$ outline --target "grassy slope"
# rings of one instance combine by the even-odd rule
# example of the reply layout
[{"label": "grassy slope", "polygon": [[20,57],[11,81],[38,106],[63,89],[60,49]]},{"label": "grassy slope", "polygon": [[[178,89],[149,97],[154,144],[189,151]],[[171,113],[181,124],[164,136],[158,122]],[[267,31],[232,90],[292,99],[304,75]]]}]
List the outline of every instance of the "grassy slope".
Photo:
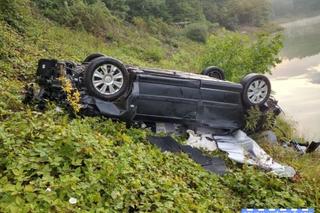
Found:
[{"label": "grassy slope", "polygon": [[[40,17],[26,5],[25,18],[25,33],[19,33],[4,22],[0,22],[0,37],[2,42],[0,48],[0,77],[0,151],[2,158],[0,162],[0,211],[13,212],[40,211],[87,211],[91,209],[128,210],[174,211],[227,212],[234,212],[244,207],[320,207],[319,166],[314,163],[319,159],[319,154],[300,156],[276,146],[263,145],[276,159],[294,166],[301,172],[302,179],[295,183],[285,179],[280,179],[249,167],[240,168],[228,161],[232,172],[223,177],[208,174],[184,155],[163,154],[145,142],[148,131],[125,128],[124,124],[115,123],[101,118],[79,118],[71,120],[64,115],[55,112],[54,108],[43,114],[21,104],[21,91],[25,82],[33,78],[37,60],[43,57],[80,60],[91,52],[101,52],[121,59],[126,62],[139,65],[190,70],[195,70],[197,66],[194,60],[202,46],[183,39],[175,41],[180,48],[173,48],[162,41],[133,27],[122,28],[120,41],[108,43],[87,33],[74,31],[60,27]],[[77,205],[69,205],[68,200],[71,196],[78,199]],[[160,61],[148,57],[151,53],[161,57]],[[47,187],[52,188],[51,192],[45,192]]]}]

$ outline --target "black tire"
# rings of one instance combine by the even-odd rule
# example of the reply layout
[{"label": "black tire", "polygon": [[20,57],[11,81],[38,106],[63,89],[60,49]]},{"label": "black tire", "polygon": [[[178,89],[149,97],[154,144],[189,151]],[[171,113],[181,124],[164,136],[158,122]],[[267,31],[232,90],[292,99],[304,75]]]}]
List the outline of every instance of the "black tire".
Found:
[{"label": "black tire", "polygon": [[105,57],[106,56],[100,53],[94,53],[92,54],[91,54],[85,58],[86,59],[82,62],[84,63],[88,63],[97,58],[101,57]]},{"label": "black tire", "polygon": [[271,84],[269,80],[266,76],[258,74],[253,73],[246,76],[242,79],[241,83],[243,87],[242,96],[244,104],[248,107],[255,106],[262,106],[269,99],[271,91]]},{"label": "black tire", "polygon": [[[112,101],[119,98],[128,90],[129,86],[129,74],[123,63],[115,59],[111,58],[104,57],[100,57],[91,61],[88,66],[85,73],[84,78],[84,83],[87,88],[89,93],[94,96],[102,99],[108,101]],[[118,81],[120,78],[115,78],[117,75],[122,76],[122,81]],[[98,82],[94,86],[94,81]],[[111,87],[113,88],[114,91],[111,91]],[[110,70],[114,67],[114,71]],[[120,84],[122,86],[116,86]]]},{"label": "black tire", "polygon": [[225,80],[225,78],[224,71],[221,69],[217,67],[213,66],[212,66],[210,67],[209,67],[203,70],[202,73],[204,75],[211,76],[209,77],[215,78],[221,80]]}]

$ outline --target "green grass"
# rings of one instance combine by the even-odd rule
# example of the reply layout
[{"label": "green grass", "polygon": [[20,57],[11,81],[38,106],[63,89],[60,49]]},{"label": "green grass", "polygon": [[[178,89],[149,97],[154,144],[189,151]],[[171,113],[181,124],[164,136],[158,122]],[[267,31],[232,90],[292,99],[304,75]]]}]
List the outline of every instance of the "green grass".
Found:
[{"label": "green grass", "polygon": [[[278,161],[289,164],[299,171],[301,178],[296,180],[281,179],[252,167],[240,166],[227,160],[231,172],[221,178],[205,171],[185,155],[163,153],[146,142],[146,137],[150,132],[132,128],[126,128],[125,124],[115,122],[102,118],[70,118],[64,113],[57,113],[53,105],[44,113],[22,104],[22,91],[26,82],[31,82],[34,78],[37,60],[46,57],[80,61],[93,52],[101,52],[120,59],[127,63],[143,66],[149,66],[196,71],[198,67],[196,58],[203,49],[203,44],[195,43],[183,38],[172,41],[144,32],[133,26],[123,28],[117,41],[107,42],[90,34],[61,27],[41,17],[26,4],[24,15],[25,19],[24,34],[1,20],[0,25],[0,155],[0,212],[87,212],[95,210],[99,212],[132,211],[181,212],[236,212],[245,207],[269,208],[304,207],[320,208],[319,187],[319,153],[301,156],[293,151],[261,142],[264,148]],[[77,204],[71,205],[68,201],[71,196],[77,198]],[[287,131],[293,127],[284,128],[285,122],[280,126]],[[48,187],[52,192],[45,192]]]}]

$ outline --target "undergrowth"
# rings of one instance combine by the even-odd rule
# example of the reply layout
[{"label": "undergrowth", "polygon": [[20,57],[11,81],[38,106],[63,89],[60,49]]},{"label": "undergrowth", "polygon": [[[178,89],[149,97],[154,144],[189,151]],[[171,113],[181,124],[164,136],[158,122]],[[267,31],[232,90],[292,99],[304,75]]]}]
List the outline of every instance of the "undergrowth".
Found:
[{"label": "undergrowth", "polygon": [[[295,167],[300,172],[300,179],[291,180],[278,178],[272,175],[251,167],[243,166],[227,161],[230,169],[227,175],[220,177],[207,172],[183,154],[162,153],[156,148],[147,143],[146,138],[151,132],[133,128],[127,128],[124,123],[115,122],[102,118],[87,118],[77,117],[72,119],[64,113],[56,111],[54,104],[44,113],[22,104],[24,84],[33,80],[38,59],[47,57],[80,61],[93,52],[100,52],[118,58],[130,64],[196,71],[199,63],[194,60],[204,49],[204,45],[181,39],[167,41],[164,37],[154,36],[150,33],[142,31],[134,26],[128,26],[120,33],[117,41],[106,41],[84,31],[77,31],[59,26],[41,17],[25,0],[25,7],[22,13],[26,24],[21,26],[23,30],[19,29],[8,20],[0,19],[0,156],[0,212],[91,212],[127,212],[144,211],[167,212],[237,212],[244,207],[269,208],[277,208],[320,207],[319,182],[319,164],[314,163],[319,159],[319,153],[301,156],[279,146],[271,146],[267,143],[262,143],[263,147],[277,160]],[[73,205],[67,201],[72,197],[78,201]]]},{"label": "undergrowth", "polygon": [[[157,148],[153,147],[146,142],[146,136],[151,133],[138,129],[126,128],[125,124],[115,122],[101,118],[81,118],[71,119],[63,113],[56,112],[53,105],[47,112],[41,113],[21,104],[18,98],[1,107],[0,141],[0,156],[7,156],[0,161],[1,179],[0,209],[11,212],[48,211],[58,212],[65,211],[89,211],[93,209],[103,212],[107,209],[111,211],[167,211],[234,212],[243,207],[267,207],[271,208],[282,207],[304,207],[317,206],[318,188],[314,188],[311,183],[316,184],[316,179],[307,179],[294,183],[246,166],[241,169],[236,165],[231,166],[231,171],[226,175],[221,177],[208,173],[183,154],[179,155],[167,153],[163,154]],[[67,201],[72,197],[77,199],[77,204],[72,205]],[[12,94],[0,94],[3,98],[8,99]],[[287,151],[281,150],[286,156]]]}]

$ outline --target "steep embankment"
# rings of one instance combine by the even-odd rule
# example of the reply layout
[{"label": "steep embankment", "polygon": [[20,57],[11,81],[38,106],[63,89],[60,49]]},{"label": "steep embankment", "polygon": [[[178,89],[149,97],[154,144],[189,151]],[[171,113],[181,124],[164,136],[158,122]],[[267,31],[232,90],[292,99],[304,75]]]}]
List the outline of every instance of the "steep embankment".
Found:
[{"label": "steep embankment", "polygon": [[[191,59],[202,49],[202,45],[180,38],[172,45],[135,27],[121,25],[121,39],[114,42],[106,42],[104,38],[99,38],[85,32],[74,31],[55,24],[42,17],[29,5],[28,0],[19,8],[23,17],[19,22],[0,21],[0,58],[0,155],[0,212],[79,212],[95,210],[99,212],[114,211],[153,211],[164,212],[168,211],[183,212],[191,211],[208,212],[235,212],[244,207],[319,207],[319,166],[313,164],[319,155],[299,156],[295,153],[278,147],[265,147],[276,159],[292,165],[301,172],[302,179],[295,183],[286,179],[281,179],[246,166],[240,167],[228,161],[231,172],[222,178],[208,173],[189,159],[186,155],[164,154],[146,142],[147,131],[136,129],[127,129],[124,124],[100,118],[80,118],[70,119],[66,114],[57,112],[53,106],[43,113],[21,104],[23,85],[32,80],[38,59],[43,57],[80,60],[91,52],[101,52],[134,64],[191,70],[197,67]],[[76,204],[69,204],[69,198],[76,198]]]}]

